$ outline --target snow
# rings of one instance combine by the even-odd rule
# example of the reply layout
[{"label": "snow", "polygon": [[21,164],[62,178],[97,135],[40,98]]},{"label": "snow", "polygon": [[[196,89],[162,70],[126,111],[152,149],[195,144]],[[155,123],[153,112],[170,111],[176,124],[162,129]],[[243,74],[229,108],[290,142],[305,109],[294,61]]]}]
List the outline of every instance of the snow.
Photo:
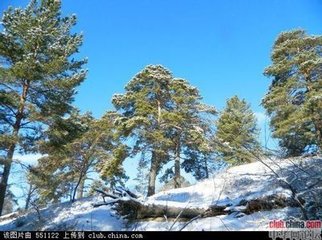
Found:
[{"label": "snow", "polygon": [[[170,206],[192,207],[207,208],[211,205],[216,205],[223,206],[229,204],[234,205],[238,204],[241,200],[248,200],[275,194],[280,194],[288,196],[292,193],[289,190],[282,188],[272,172],[260,162],[256,162],[230,168],[210,178],[190,187],[170,190],[165,192],[161,192],[151,197],[147,201],[147,203],[163,204]],[[286,167],[292,163],[287,164],[283,161],[276,161],[274,162],[282,167]],[[271,160],[266,159],[265,162],[270,165],[276,170],[277,166],[276,164],[272,165]]]},{"label": "snow", "polygon": [[[219,231],[232,230],[267,230],[269,220],[279,219],[300,218],[300,212],[298,208],[287,207],[268,211],[260,211],[247,215],[241,212],[246,209],[242,201],[255,199],[273,195],[291,196],[291,191],[281,185],[281,181],[293,181],[295,188],[302,189],[312,183],[314,171],[320,177],[322,159],[318,157],[280,160],[276,159],[266,159],[262,161],[229,168],[209,178],[189,187],[160,192],[150,197],[137,199],[144,204],[152,204],[186,208],[196,208],[207,209],[210,205],[225,206],[225,210],[230,212],[226,215],[197,219],[188,224],[184,229],[188,231],[203,230]],[[137,222],[131,225],[121,217],[110,206],[93,207],[94,203],[100,202],[102,198],[97,196],[79,200],[73,203],[66,203],[54,205],[40,210],[41,220],[35,210],[17,217],[13,214],[0,217],[0,231],[13,230],[29,231],[34,230],[95,230],[99,231],[144,230],[152,231],[157,230],[180,230],[187,222],[177,222],[173,219],[162,219]],[[305,166],[311,171],[311,175],[307,175],[304,171],[300,170],[299,166]],[[298,176],[301,180],[294,180],[294,175]],[[278,173],[278,178],[271,170]]]},{"label": "snow", "polygon": [[55,229],[56,226],[59,226],[62,222],[66,224],[71,226],[75,226],[76,229],[81,230],[87,231],[92,230],[96,230],[111,231],[116,229],[121,230],[123,225],[123,221],[111,210],[109,206],[104,206],[97,208],[93,209],[92,202],[88,201],[83,203],[81,202],[77,202],[70,208],[64,211],[58,212],[58,214],[52,221],[44,230],[50,230],[51,228]]},{"label": "snow", "polygon": [[17,219],[10,218],[3,221],[0,220],[0,231],[15,230],[23,231],[32,230],[66,230],[64,229],[73,230],[77,230],[88,231],[92,230],[110,231],[115,230],[119,231],[124,230],[124,220],[119,216],[108,206],[103,206],[94,208],[92,203],[96,203],[100,200],[96,197],[91,198],[87,198],[71,203],[65,203],[52,206],[46,209],[40,210],[41,219],[40,220],[38,214],[34,211],[28,214],[22,215]]}]

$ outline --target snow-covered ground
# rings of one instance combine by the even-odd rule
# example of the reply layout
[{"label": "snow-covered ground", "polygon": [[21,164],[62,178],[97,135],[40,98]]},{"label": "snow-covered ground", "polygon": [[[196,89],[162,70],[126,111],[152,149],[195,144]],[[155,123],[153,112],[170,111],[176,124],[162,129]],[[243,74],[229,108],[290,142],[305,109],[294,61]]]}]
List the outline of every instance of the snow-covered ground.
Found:
[{"label": "snow-covered ground", "polygon": [[[318,157],[304,158],[280,160],[273,160],[267,159],[263,162],[256,162],[230,168],[192,186],[188,187],[161,192],[151,197],[139,199],[143,204],[153,204],[187,208],[202,208],[207,209],[210,205],[223,206],[232,213],[215,217],[201,218],[193,221],[186,226],[186,222],[175,221],[174,219],[159,219],[143,221],[130,224],[116,213],[110,206],[92,207],[95,202],[102,201],[100,197],[85,198],[73,203],[65,203],[51,206],[41,210],[39,215],[35,210],[20,216],[10,215],[0,217],[0,230],[116,230],[179,230],[185,226],[185,230],[267,230],[269,220],[298,218],[302,215],[298,208],[288,207],[266,211],[258,211],[248,215],[237,211],[243,207],[241,202],[273,195],[290,197],[291,191],[281,184],[272,170],[279,175],[282,180],[293,181],[295,187],[301,189],[313,182],[309,174],[321,175],[322,169],[322,159]],[[317,188],[322,189],[321,183]]]},{"label": "snow-covered ground", "polygon": [[[90,198],[84,198],[73,203],[66,203],[54,205],[48,208],[40,210],[40,215],[35,211],[23,215],[16,218],[9,218],[0,222],[0,231],[15,230],[23,231],[34,230],[63,230],[100,231],[125,230],[123,219],[118,215],[108,206],[102,206],[97,208],[93,208],[93,204],[102,199],[94,196]],[[1,218],[7,218],[5,215]]]},{"label": "snow-covered ground", "polygon": [[160,203],[173,206],[192,207],[206,208],[211,205],[216,205],[223,206],[229,204],[236,205],[242,200],[248,200],[275,194],[283,195],[287,197],[291,196],[291,191],[281,185],[273,171],[279,175],[281,179],[289,180],[295,177],[293,175],[297,176],[299,180],[306,180],[298,183],[304,186],[313,180],[301,169],[306,169],[312,174],[322,174],[322,159],[317,157],[315,158],[282,159],[284,160],[270,159],[262,160],[262,162],[257,162],[229,168],[218,174],[211,177],[192,186],[185,188],[175,189],[159,193],[147,199],[147,203]]},{"label": "snow-covered ground", "polygon": [[[249,164],[243,165],[230,168],[208,179],[186,188],[175,189],[159,193],[147,199],[147,203],[155,202],[173,206],[206,208],[211,205],[225,205],[229,204],[236,205],[242,200],[253,199],[267,195],[271,195],[275,193],[280,193],[290,195],[289,191],[280,187],[273,173],[260,162],[256,162]],[[273,168],[277,168],[277,164],[282,166],[286,164],[280,161],[272,166]],[[268,162],[271,160],[267,160],[264,162]]]}]

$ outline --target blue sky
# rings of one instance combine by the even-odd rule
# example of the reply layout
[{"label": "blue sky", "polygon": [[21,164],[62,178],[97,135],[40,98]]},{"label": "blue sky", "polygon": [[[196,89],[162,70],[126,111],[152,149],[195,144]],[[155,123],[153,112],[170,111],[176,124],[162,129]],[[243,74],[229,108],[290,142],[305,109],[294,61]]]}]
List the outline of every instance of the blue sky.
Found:
[{"label": "blue sky", "polygon": [[[89,58],[88,68],[89,74],[87,79],[80,88],[75,103],[82,111],[92,111],[96,117],[101,116],[104,112],[112,107],[110,101],[114,93],[123,92],[124,85],[139,71],[148,64],[162,64],[171,70],[176,77],[183,77],[199,88],[206,103],[211,104],[220,109],[224,106],[226,99],[236,94],[250,102],[254,111],[263,111],[259,106],[261,99],[267,90],[270,81],[261,74],[265,67],[269,65],[272,45],[278,34],[282,31],[298,28],[306,29],[310,34],[322,34],[322,2],[318,0],[260,0],[158,0],[97,0],[85,1],[63,0],[63,14],[76,13],[79,21],[74,31],[83,31],[85,37],[83,46],[80,51],[80,55]],[[17,6],[25,6],[28,1],[24,0],[0,0],[0,12],[10,5]]]},{"label": "blue sky", "polygon": [[[170,69],[176,77],[181,77],[189,80],[191,84],[199,88],[205,103],[213,105],[219,109],[223,108],[227,99],[234,95],[238,95],[251,103],[252,108],[263,121],[263,110],[260,106],[260,102],[268,88],[271,81],[262,75],[264,68],[270,64],[270,53],[274,41],[280,32],[297,28],[303,28],[311,34],[322,34],[322,1],[318,0],[228,0],[95,0],[87,1],[63,0],[63,14],[77,13],[78,21],[75,31],[83,31],[85,38],[79,55],[88,57],[89,61],[87,66],[89,73],[86,81],[82,84],[76,97],[75,105],[83,111],[92,111],[95,116],[99,117],[106,111],[112,108],[110,101],[114,93],[122,93],[125,85],[133,76],[148,64],[161,64]],[[28,1],[24,0],[0,0],[0,8],[1,12],[10,5],[17,7],[26,5]],[[131,164],[126,167],[131,168]]]}]

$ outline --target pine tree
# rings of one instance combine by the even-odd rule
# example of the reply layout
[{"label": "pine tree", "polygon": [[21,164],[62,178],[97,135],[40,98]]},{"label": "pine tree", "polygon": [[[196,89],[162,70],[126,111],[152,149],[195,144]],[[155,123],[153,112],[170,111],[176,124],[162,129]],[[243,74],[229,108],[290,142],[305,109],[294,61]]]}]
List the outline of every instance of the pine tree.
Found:
[{"label": "pine tree", "polygon": [[272,64],[266,68],[264,74],[273,79],[268,92],[263,99],[262,104],[266,109],[271,118],[270,126],[271,125],[273,136],[280,139],[279,145],[286,150],[286,155],[292,156],[301,154],[309,145],[317,145],[321,150],[322,144],[322,61],[322,36],[312,36],[308,35],[302,30],[292,30],[294,31],[284,32],[279,35],[273,46],[273,51],[271,56]]},{"label": "pine tree", "polygon": [[197,88],[192,86],[185,79],[174,79],[170,84],[171,104],[172,108],[170,112],[165,114],[163,126],[165,127],[166,135],[172,142],[172,156],[174,160],[174,174],[170,168],[166,172],[169,176],[173,175],[174,179],[174,188],[177,188],[181,187],[181,177],[180,170],[183,166],[186,172],[192,172],[197,179],[206,178],[208,177],[208,161],[212,152],[209,139],[212,133],[212,124],[211,119],[216,113],[215,108],[204,104],[201,102],[202,98]]},{"label": "pine tree", "polygon": [[[131,156],[141,153],[144,157],[142,161],[150,163],[148,190],[148,196],[155,194],[155,183],[157,175],[165,164],[172,160],[174,161],[174,171],[173,176],[178,180],[180,179],[181,161],[185,150],[192,149],[199,153],[198,157],[207,152],[206,136],[210,126],[202,115],[210,114],[211,116],[215,112],[214,108],[208,106],[201,103],[201,97],[198,90],[190,85],[187,81],[180,79],[175,79],[170,72],[170,71],[159,65],[149,65],[134,77],[126,87],[126,93],[115,95],[113,99],[113,104],[122,116],[118,121],[118,125],[121,126],[124,136],[135,140]],[[180,187],[180,181],[175,182],[175,187]],[[171,169],[166,173],[170,173]]]},{"label": "pine tree", "polygon": [[77,109],[73,109],[68,117],[56,117],[55,120],[44,133],[44,140],[39,142],[40,151],[45,157],[40,158],[37,165],[31,169],[31,181],[37,188],[42,201],[52,200],[57,203],[61,197],[67,197],[68,193],[71,199],[75,199],[76,193],[79,189],[81,194],[86,176],[87,169],[90,164],[90,159],[82,152],[88,145],[85,141],[82,142],[83,137],[90,129],[91,124],[94,120],[92,116],[88,113],[81,115]]},{"label": "pine tree", "polygon": [[251,162],[254,160],[254,154],[258,154],[260,151],[260,145],[258,141],[258,134],[259,132],[256,125],[256,118],[249,106],[244,99],[240,100],[237,96],[235,96],[227,100],[227,104],[225,108],[221,113],[216,123],[217,130],[216,132],[215,147],[221,157],[227,162],[231,164],[236,165]]},{"label": "pine tree", "polygon": [[0,34],[0,55],[1,61],[0,72],[1,76],[0,87],[0,126],[1,136],[0,140],[1,154],[4,160],[3,177],[0,184],[0,214],[2,209],[13,157],[16,150],[27,152],[36,151],[33,143],[41,137],[41,128],[50,122],[51,117],[57,115],[61,116],[68,112],[75,93],[75,88],[85,79],[86,71],[82,70],[82,66],[86,61],[72,58],[73,54],[78,52],[78,48],[82,43],[82,35],[71,33],[71,29],[76,23],[75,15],[68,17],[62,17],[60,13],[61,6],[59,1],[47,0],[32,0],[25,9],[16,9],[10,8],[4,12],[2,20],[3,30]]},{"label": "pine tree", "polygon": [[146,155],[150,155],[149,159],[150,165],[148,191],[148,196],[155,194],[155,186],[156,178],[162,166],[168,159],[168,150],[171,143],[164,135],[162,127],[164,114],[169,111],[171,107],[169,103],[170,99],[169,86],[173,78],[170,72],[160,65],[149,65],[134,77],[125,87],[126,93],[114,95],[112,102],[117,110],[122,115],[116,123],[122,128],[123,135],[128,138],[132,138],[135,142],[131,152],[132,156],[140,152]]},{"label": "pine tree", "polygon": [[124,177],[124,172],[121,165],[126,156],[126,147],[120,143],[114,124],[115,115],[112,111],[105,114],[102,119],[96,120],[92,118],[90,114],[80,115],[78,111],[74,111],[72,115],[68,118],[61,119],[46,132],[48,136],[42,145],[42,153],[46,155],[39,160],[38,166],[32,169],[32,183],[37,186],[42,202],[51,201],[57,202],[64,197],[69,197],[71,201],[78,199],[83,197],[88,173],[94,171],[100,173],[102,178],[109,181],[110,185],[115,183],[116,177]]}]

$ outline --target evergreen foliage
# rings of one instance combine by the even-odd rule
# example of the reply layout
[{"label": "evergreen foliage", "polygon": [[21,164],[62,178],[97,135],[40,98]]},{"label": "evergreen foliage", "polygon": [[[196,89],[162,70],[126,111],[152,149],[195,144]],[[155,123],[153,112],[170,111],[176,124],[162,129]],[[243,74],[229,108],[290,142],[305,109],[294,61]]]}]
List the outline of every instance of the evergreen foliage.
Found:
[{"label": "evergreen foliage", "polygon": [[50,200],[56,202],[63,198],[68,198],[73,201],[77,198],[82,198],[84,194],[85,185],[89,172],[96,172],[100,173],[101,178],[105,180],[111,185],[115,184],[115,178],[119,177],[123,178],[125,177],[122,165],[123,161],[127,155],[127,150],[125,146],[119,142],[119,139],[114,122],[116,116],[114,112],[109,112],[99,120],[94,120],[90,114],[79,115],[78,111],[74,111],[69,118],[60,119],[57,124],[55,124],[46,132],[48,136],[47,140],[41,144],[44,156],[39,160],[39,164],[31,170],[32,174],[32,183],[36,185],[42,202]]},{"label": "evergreen foliage", "polygon": [[[160,65],[148,65],[133,77],[125,87],[125,94],[114,94],[112,101],[116,111],[108,111],[101,119],[96,119],[89,113],[82,114],[72,104],[77,88],[85,79],[87,72],[83,67],[87,60],[74,58],[83,42],[83,35],[71,32],[77,21],[75,15],[65,17],[61,15],[61,2],[56,0],[31,0],[27,8],[10,8],[4,12],[1,22],[3,27],[0,33],[0,165],[1,169],[0,194],[0,215],[12,211],[15,203],[15,197],[7,185],[15,154],[42,153],[37,166],[29,167],[27,178],[29,186],[25,209],[38,197],[40,204],[56,203],[68,199],[73,201],[84,196],[87,187],[92,194],[97,187],[107,191],[121,185],[128,179],[122,166],[125,159],[139,157],[138,171],[136,190],[149,196],[154,194],[157,176],[162,174],[160,181],[165,183],[163,189],[178,188],[189,184],[181,175],[182,170],[193,175],[197,180],[208,178],[212,169],[221,168],[227,164],[236,165],[252,162],[262,151],[259,141],[259,131],[254,114],[246,101],[235,96],[227,100],[226,108],[220,113],[218,120],[214,121],[217,112],[214,107],[204,104],[199,90],[184,79],[175,78],[169,70]],[[285,152],[285,156],[298,156],[311,147],[322,150],[322,36],[311,36],[301,29],[281,33],[274,44],[271,57],[272,63],[265,70],[264,74],[272,80],[269,90],[263,99],[262,104],[271,118],[270,125],[274,137],[279,139],[279,144]],[[100,176],[90,180],[91,172]]]},{"label": "evergreen foliage", "polygon": [[168,149],[172,142],[165,136],[162,127],[164,113],[171,110],[169,87],[172,77],[171,73],[166,69],[161,66],[151,66],[147,67],[133,78],[125,87],[126,93],[114,95],[112,102],[121,115],[117,122],[120,127],[122,132],[125,137],[131,137],[135,143],[131,153],[132,157],[138,153],[150,154],[150,163],[148,195],[155,194],[155,183],[156,177],[160,170],[162,165],[169,159]]},{"label": "evergreen foliage", "polygon": [[[205,105],[200,102],[201,98],[197,89],[191,86],[187,81],[180,79],[175,79],[169,71],[160,65],[149,65],[134,77],[125,87],[126,93],[113,96],[113,103],[116,109],[122,115],[118,120],[118,125],[122,127],[123,136],[132,138],[135,142],[131,152],[131,156],[141,153],[144,157],[143,161],[148,161],[150,165],[148,189],[148,195],[155,194],[155,183],[157,175],[165,164],[172,160],[175,162],[175,175],[178,180],[180,175],[182,153],[194,147],[195,152],[208,150],[205,142],[206,132],[210,127],[201,118],[201,114],[214,114],[214,108]],[[191,171],[194,168],[186,168]]]},{"label": "evergreen foliage", "polygon": [[0,58],[1,62],[0,71],[0,152],[3,159],[3,175],[0,185],[0,215],[3,206],[7,184],[13,157],[16,150],[25,153],[36,151],[34,143],[42,137],[42,128],[50,123],[51,119],[56,116],[62,116],[71,109],[71,103],[77,87],[85,78],[87,72],[81,68],[87,60],[77,60],[72,57],[82,43],[82,35],[70,32],[72,28],[76,23],[76,17],[73,15],[69,17],[62,17],[60,13],[61,5],[59,1],[49,0],[32,0],[28,6],[24,9],[19,8],[15,9],[11,8],[4,12],[2,20],[3,30],[0,34]]},{"label": "evergreen foliage", "polygon": [[273,79],[268,92],[263,99],[262,104],[271,118],[270,123],[273,135],[280,140],[279,144],[285,151],[287,156],[294,156],[299,155],[304,152],[307,147],[315,145],[321,149],[322,145],[322,36],[312,36],[308,35],[302,30],[287,31],[280,34],[274,44],[271,57],[272,61],[271,65],[265,69],[265,75]]},{"label": "evergreen foliage", "polygon": [[259,132],[257,127],[256,118],[250,107],[245,100],[241,100],[236,96],[235,96],[227,100],[227,105],[220,115],[216,123],[217,130],[216,133],[215,147],[221,157],[227,162],[233,165],[237,165],[254,161],[254,153],[260,153],[260,145],[258,141],[258,134]]},{"label": "evergreen foliage", "polygon": [[213,135],[212,120],[216,113],[215,108],[202,103],[202,98],[197,88],[192,86],[185,79],[174,79],[170,85],[171,100],[172,108],[171,112],[164,115],[165,123],[164,123],[166,135],[172,141],[171,156],[174,161],[174,168],[167,169],[163,179],[169,179],[172,175],[174,178],[174,187],[177,188],[181,187],[180,172],[181,167],[187,172],[191,173],[198,179],[207,178],[209,175],[208,171],[209,169],[213,150],[210,144],[212,133]]}]

